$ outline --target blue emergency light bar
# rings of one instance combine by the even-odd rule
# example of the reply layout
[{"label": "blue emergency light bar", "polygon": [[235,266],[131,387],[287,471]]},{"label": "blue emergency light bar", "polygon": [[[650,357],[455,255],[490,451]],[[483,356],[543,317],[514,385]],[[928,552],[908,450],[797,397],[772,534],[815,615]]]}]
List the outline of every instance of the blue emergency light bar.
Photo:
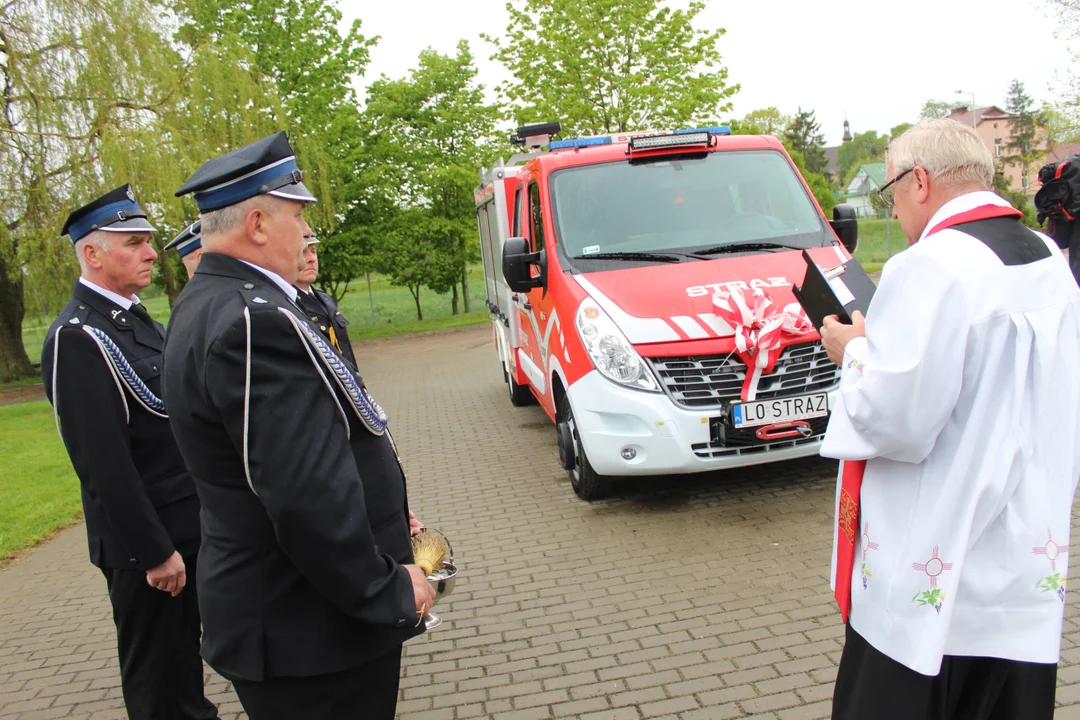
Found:
[{"label": "blue emergency light bar", "polygon": [[606,145],[611,144],[611,136],[595,136],[566,140],[554,141],[549,144],[549,150],[554,150],[572,148],[578,149],[591,146]]},{"label": "blue emergency light bar", "polygon": [[[650,138],[672,138],[665,141],[653,141],[656,147],[670,147],[685,144],[700,144],[700,140],[696,139],[692,140],[688,138],[686,143],[679,142],[674,136],[706,133],[710,136],[730,135],[732,130],[727,126],[714,126],[705,128],[681,129],[665,133],[647,135],[645,134],[635,136],[631,133],[615,133],[615,137],[622,137],[631,136],[628,140]],[[549,151],[568,149],[579,149],[594,146],[608,145],[612,144],[613,135],[602,135],[549,142]],[[640,144],[638,149],[645,149]],[[652,143],[642,143],[647,145]]]}]

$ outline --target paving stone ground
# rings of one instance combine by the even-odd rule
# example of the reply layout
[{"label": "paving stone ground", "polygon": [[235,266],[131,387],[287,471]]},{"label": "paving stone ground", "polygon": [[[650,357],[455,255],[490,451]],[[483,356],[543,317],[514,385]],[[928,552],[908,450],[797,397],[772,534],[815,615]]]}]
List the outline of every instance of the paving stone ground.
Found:
[{"label": "paving stone ground", "polygon": [[[577,500],[557,462],[554,431],[539,407],[513,408],[507,398],[486,326],[443,335],[357,346],[365,380],[388,411],[408,470],[412,504],[421,519],[451,536],[462,575],[454,593],[441,607],[444,627],[407,645],[398,717],[409,720],[456,720],[468,718],[567,718],[625,720],[642,718],[810,720],[827,717],[843,631],[827,586],[835,464],[816,459],[692,477],[650,479],[621,485],[615,498],[590,505]],[[123,718],[113,630],[102,576],[87,560],[84,531],[80,525],[0,573],[0,718]],[[1077,595],[1070,592],[1058,696],[1058,720],[1080,720],[1080,631],[1075,623]],[[228,683],[208,669],[207,690],[226,720],[245,717]]]}]

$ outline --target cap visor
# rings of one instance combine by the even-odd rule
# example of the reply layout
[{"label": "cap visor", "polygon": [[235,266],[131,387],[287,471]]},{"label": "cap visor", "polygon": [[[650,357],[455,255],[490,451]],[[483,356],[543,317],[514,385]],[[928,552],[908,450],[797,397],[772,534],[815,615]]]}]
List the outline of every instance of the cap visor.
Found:
[{"label": "cap visor", "polygon": [[109,232],[156,232],[156,229],[144,218],[131,218],[126,220],[116,222],[97,229]]},{"label": "cap visor", "polygon": [[317,202],[317,198],[301,183],[294,183],[271,191],[267,194],[280,198],[308,203]]}]

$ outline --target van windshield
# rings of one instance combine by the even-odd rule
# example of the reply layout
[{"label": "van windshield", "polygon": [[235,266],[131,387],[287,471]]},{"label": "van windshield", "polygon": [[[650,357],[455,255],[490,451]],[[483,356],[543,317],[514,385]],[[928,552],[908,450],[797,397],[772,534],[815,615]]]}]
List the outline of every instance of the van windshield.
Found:
[{"label": "van windshield", "polygon": [[678,250],[690,253],[745,243],[773,243],[795,247],[814,247],[822,245],[824,226],[820,215],[787,159],[779,151],[752,151],[714,152],[701,156],[684,156],[640,162],[617,162],[563,169],[552,173],[552,205],[558,241],[569,258],[608,257],[623,253],[652,253]]}]

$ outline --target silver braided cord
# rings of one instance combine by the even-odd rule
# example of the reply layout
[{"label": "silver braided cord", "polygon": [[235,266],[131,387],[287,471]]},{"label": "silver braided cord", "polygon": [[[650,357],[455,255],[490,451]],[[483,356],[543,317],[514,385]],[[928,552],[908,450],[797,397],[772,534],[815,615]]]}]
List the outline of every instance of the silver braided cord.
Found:
[{"label": "silver braided cord", "polygon": [[381,436],[386,432],[388,420],[384,411],[365,388],[361,386],[356,377],[344,361],[324,339],[305,322],[300,320],[287,310],[279,308],[282,312],[286,313],[317,353],[334,378],[340,388],[344,392],[365,428],[374,435]]},{"label": "silver braided cord", "polygon": [[83,329],[95,340],[104,351],[105,355],[133,396],[150,412],[158,417],[167,418],[164,402],[154,394],[138,375],[113,340],[105,333],[99,329],[88,325],[82,325]]}]

